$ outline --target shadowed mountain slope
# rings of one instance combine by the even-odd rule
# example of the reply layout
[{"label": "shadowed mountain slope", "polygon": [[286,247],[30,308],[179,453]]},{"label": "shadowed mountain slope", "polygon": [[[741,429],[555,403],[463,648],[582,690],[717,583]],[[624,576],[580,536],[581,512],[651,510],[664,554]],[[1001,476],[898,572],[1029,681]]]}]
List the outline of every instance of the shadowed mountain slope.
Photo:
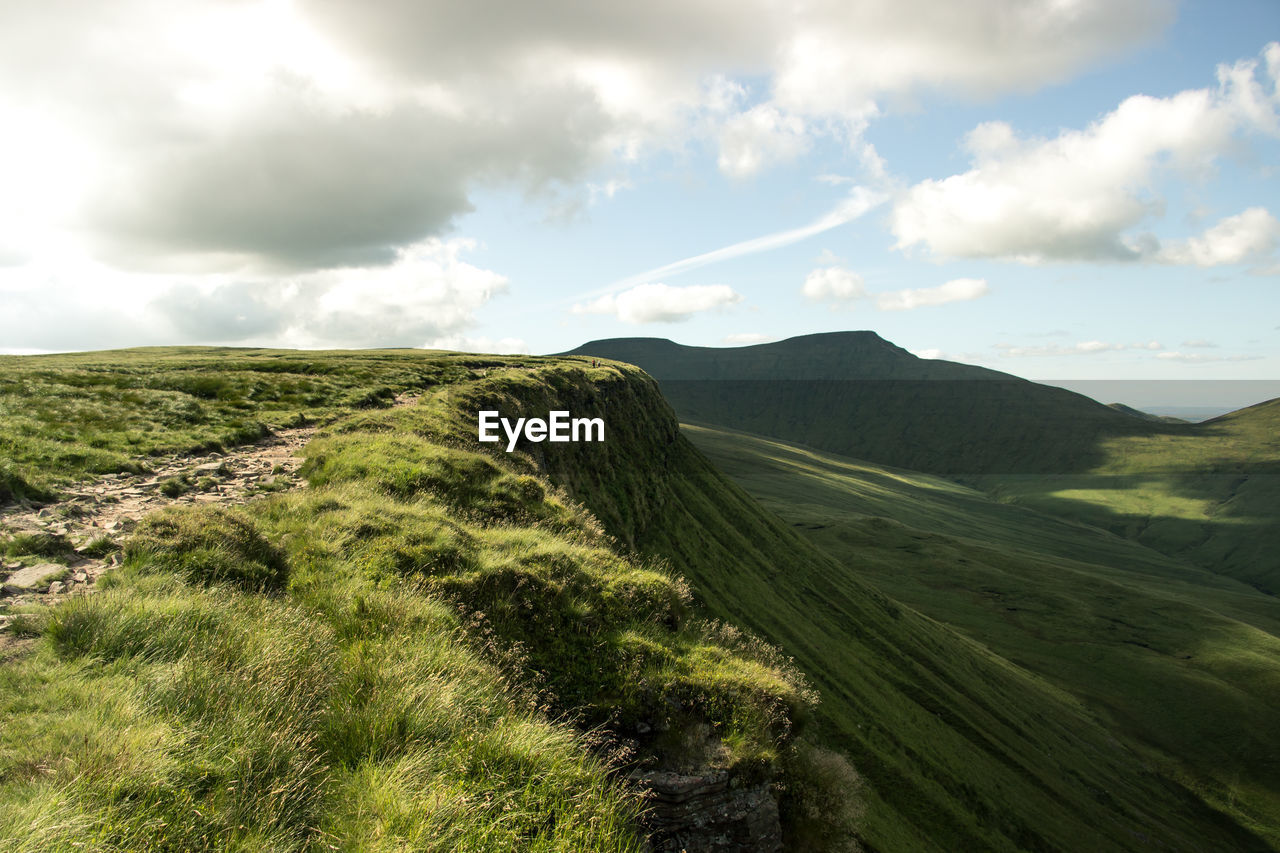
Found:
[{"label": "shadowed mountain slope", "polygon": [[802,336],[773,344],[734,348],[683,347],[666,340],[637,338],[594,341],[574,353],[629,360],[653,374],[683,421],[768,436],[857,459],[954,478],[1006,500],[1023,503],[1050,514],[1102,528],[1208,570],[1242,580],[1271,595],[1280,590],[1280,475],[1280,401],[1265,403],[1201,423],[1178,423],[1135,416],[1070,391],[967,365],[918,358],[869,331]]},{"label": "shadowed mountain slope", "polygon": [[859,458],[948,476],[1017,473],[1068,473],[1086,470],[1101,461],[1096,446],[1109,437],[1176,432],[1180,427],[1131,416],[1064,389],[1042,385],[988,369],[944,361],[920,359],[869,331],[809,335],[769,344],[735,348],[684,347],[667,340],[638,338],[592,341],[570,353],[633,362],[654,376],[683,421],[712,424],[784,439]]},{"label": "shadowed mountain slope", "polygon": [[719,468],[861,580],[980,641],[999,654],[1073,693],[1101,716],[1118,738],[1186,775],[1202,795],[1277,840],[1280,835],[1280,637],[1280,602],[1239,582],[1200,570],[1103,531],[991,499],[986,494],[938,477],[889,468],[742,433],[686,425],[684,432]]}]

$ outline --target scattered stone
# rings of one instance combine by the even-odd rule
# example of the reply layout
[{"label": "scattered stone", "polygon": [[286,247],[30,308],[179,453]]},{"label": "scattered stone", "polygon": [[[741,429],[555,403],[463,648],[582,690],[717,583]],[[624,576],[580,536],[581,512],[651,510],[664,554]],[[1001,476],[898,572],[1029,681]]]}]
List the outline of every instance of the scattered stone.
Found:
[{"label": "scattered stone", "polygon": [[53,581],[50,585],[47,591],[50,595],[60,594],[65,590],[66,586],[62,581]]},{"label": "scattered stone", "polygon": [[224,468],[225,463],[221,461],[215,461],[197,465],[193,470],[195,473],[218,473]]},{"label": "scattered stone", "polygon": [[20,569],[9,576],[3,584],[3,592],[9,595],[36,592],[47,588],[52,581],[59,579],[67,573],[67,567],[61,565],[49,563],[43,563]]},{"label": "scattered stone", "polygon": [[73,581],[76,583],[87,583],[89,578],[88,573],[82,570],[79,570],[73,573]]}]

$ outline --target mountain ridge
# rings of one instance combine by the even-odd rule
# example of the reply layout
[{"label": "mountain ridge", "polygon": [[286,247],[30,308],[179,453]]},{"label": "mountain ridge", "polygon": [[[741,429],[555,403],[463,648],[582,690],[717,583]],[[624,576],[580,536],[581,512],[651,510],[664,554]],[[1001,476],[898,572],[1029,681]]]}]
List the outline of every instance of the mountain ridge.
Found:
[{"label": "mountain ridge", "polygon": [[779,342],[732,348],[686,347],[664,339],[631,338],[594,341],[570,351],[569,355],[601,357],[636,364],[655,378],[683,421],[721,426],[803,443],[847,456],[947,476],[1005,473],[1069,473],[1087,469],[1102,459],[1097,447],[1109,438],[1177,432],[1183,425],[1149,421],[1108,407],[1078,393],[972,365],[919,358],[868,330],[799,336]]}]

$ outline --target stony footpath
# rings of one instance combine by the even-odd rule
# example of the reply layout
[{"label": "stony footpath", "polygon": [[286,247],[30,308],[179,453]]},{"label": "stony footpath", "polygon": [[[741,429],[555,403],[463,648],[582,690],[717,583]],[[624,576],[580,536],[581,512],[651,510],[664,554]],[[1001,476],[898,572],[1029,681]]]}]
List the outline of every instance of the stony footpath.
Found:
[{"label": "stony footpath", "polygon": [[[22,604],[56,601],[60,596],[89,593],[100,576],[120,561],[119,548],[131,530],[144,515],[170,505],[212,502],[224,505],[240,504],[261,495],[306,485],[297,473],[303,461],[300,450],[316,431],[316,425],[278,431],[256,443],[214,453],[147,458],[148,474],[112,474],[64,489],[64,500],[37,507],[25,502],[0,508],[0,541],[10,536],[40,534],[68,544],[64,551],[46,558],[0,558],[0,645],[10,637],[3,629],[11,620],[11,610]],[[392,405],[398,408],[416,403],[418,394],[400,394]]]},{"label": "stony footpath", "polygon": [[304,482],[296,474],[303,460],[298,452],[316,430],[315,426],[281,430],[255,444],[203,455],[163,457],[148,460],[151,474],[112,474],[64,490],[65,499],[39,508],[21,503],[0,509],[0,536],[43,534],[68,543],[68,550],[40,561],[5,559],[0,567],[0,629],[12,618],[8,614],[15,606],[89,591],[100,576],[120,560],[119,547],[141,517],[169,505],[214,502],[225,505],[238,504],[265,493],[296,487]]}]

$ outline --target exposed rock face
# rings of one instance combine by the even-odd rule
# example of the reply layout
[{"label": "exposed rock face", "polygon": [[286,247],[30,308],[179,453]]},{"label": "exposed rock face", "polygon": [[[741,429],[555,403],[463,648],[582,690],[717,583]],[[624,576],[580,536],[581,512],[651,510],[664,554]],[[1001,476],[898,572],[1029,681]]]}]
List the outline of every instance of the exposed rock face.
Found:
[{"label": "exposed rock face", "polygon": [[781,850],[781,833],[777,803],[767,782],[742,787],[726,771],[709,771],[701,774],[685,775],[660,770],[635,774],[630,778],[643,791],[648,791],[649,810],[645,819],[654,853],[776,853]]}]

